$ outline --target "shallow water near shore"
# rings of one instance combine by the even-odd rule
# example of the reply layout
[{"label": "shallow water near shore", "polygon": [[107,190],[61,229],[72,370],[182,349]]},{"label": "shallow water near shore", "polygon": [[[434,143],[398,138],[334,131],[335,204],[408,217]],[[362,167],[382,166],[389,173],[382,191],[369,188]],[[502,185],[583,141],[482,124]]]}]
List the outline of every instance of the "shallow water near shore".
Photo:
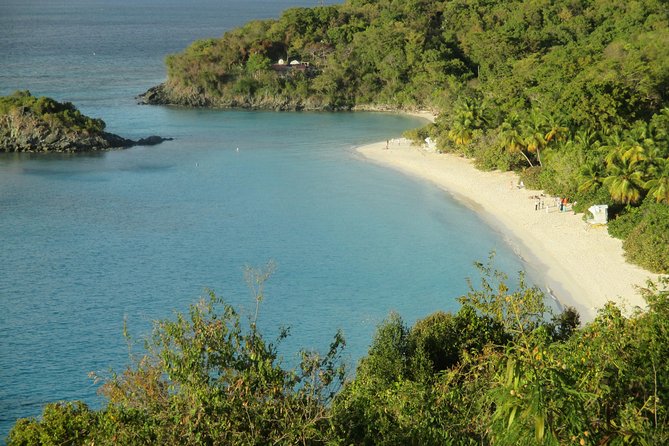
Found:
[{"label": "shallow water near shore", "polygon": [[[277,334],[280,326],[290,326],[292,335],[280,347],[286,363],[294,365],[298,348],[326,350],[336,330],[342,329],[347,340],[347,357],[351,367],[365,352],[377,324],[395,310],[409,323],[436,310],[457,310],[455,298],[467,291],[466,277],[478,277],[472,262],[485,260],[491,250],[496,250],[498,268],[512,275],[523,267],[520,259],[476,214],[436,187],[364,161],[353,149],[357,145],[400,136],[401,131],[425,123],[417,118],[383,113],[281,113],[136,106],[133,96],[163,79],[162,59],[166,52],[177,51],[197,37],[220,35],[224,29],[255,17],[268,17],[297,2],[229,2],[223,12],[213,0],[191,3],[140,1],[45,2],[11,0],[0,7],[1,59],[0,92],[5,95],[18,88],[73,102],[85,113],[106,120],[109,131],[134,139],[154,134],[176,138],[157,146],[82,155],[7,154],[0,156],[0,261],[4,266],[0,279],[0,435],[4,438],[17,417],[37,416],[47,401],[82,399],[95,407],[101,403],[87,373],[122,369],[129,361],[121,326],[126,317],[130,332],[140,337],[150,332],[152,321],[183,311],[209,288],[248,313],[254,305],[243,278],[244,265],[260,267],[272,259],[278,266],[268,285],[258,321],[269,338]],[[73,33],[85,36],[76,42],[68,37]]]}]

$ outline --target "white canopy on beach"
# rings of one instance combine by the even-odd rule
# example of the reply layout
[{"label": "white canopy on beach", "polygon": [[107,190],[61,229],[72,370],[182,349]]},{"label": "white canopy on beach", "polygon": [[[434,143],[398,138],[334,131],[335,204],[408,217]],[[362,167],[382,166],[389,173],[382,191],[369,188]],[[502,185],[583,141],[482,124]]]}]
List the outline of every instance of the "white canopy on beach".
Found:
[{"label": "white canopy on beach", "polygon": [[588,223],[593,224],[607,224],[608,218],[608,210],[607,212],[608,206],[606,205],[594,205],[590,207],[589,206],[588,210],[593,216],[593,218],[587,220]]}]

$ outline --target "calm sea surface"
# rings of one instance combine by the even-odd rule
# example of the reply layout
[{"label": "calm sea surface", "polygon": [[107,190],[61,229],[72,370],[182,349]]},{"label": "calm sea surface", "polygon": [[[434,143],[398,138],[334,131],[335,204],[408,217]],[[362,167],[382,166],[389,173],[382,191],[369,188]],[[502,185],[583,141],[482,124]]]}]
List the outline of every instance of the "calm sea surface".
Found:
[{"label": "calm sea surface", "polygon": [[497,267],[513,275],[523,266],[501,239],[474,214],[439,189],[365,162],[352,150],[356,145],[397,136],[405,129],[423,125],[418,119],[388,114],[271,113],[267,112],[190,110],[136,105],[134,96],[164,79],[163,58],[198,38],[216,36],[251,19],[273,17],[289,6],[313,6],[320,2],[304,0],[67,0],[3,0],[0,4],[0,95],[21,89],[75,103],[84,113],[105,119],[109,131],[133,138],[156,134],[176,138],[158,146],[87,155],[0,155],[0,382],[0,437],[5,437],[17,417],[36,416],[47,401],[82,399],[95,407],[101,403],[87,373],[121,369],[129,362],[121,325],[126,317],[130,332],[140,337],[148,332],[153,321],[185,309],[209,288],[248,312],[254,305],[243,278],[244,265],[260,267],[272,259],[278,267],[268,284],[259,322],[271,338],[283,324],[293,328],[281,350],[287,363],[294,363],[299,347],[324,350],[338,328],[345,332],[350,368],[368,347],[375,326],[394,309],[410,323],[436,310],[457,310],[455,298],[467,291],[465,277],[477,277],[472,263],[497,250]]}]

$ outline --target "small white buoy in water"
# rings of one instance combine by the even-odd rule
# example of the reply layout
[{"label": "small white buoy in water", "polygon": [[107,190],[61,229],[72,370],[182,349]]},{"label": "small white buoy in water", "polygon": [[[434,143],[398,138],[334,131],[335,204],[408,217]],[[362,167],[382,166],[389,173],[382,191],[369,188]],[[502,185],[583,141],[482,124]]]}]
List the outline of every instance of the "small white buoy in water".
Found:
[{"label": "small white buoy in water", "polygon": [[238,148],[237,146],[236,151],[239,152],[239,147]]}]

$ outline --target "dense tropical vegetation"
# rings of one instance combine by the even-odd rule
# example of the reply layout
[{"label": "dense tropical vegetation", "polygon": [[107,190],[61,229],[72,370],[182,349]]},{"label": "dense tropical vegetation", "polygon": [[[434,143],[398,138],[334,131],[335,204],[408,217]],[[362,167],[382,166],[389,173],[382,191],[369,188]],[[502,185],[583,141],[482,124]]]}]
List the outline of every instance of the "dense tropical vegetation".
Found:
[{"label": "dense tropical vegetation", "polygon": [[39,419],[20,419],[9,434],[8,445],[114,444],[217,445],[315,444],[370,445],[654,445],[669,444],[669,294],[669,279],[641,290],[648,302],[647,311],[626,316],[612,303],[603,308],[593,321],[579,328],[579,315],[570,309],[553,316],[546,309],[542,292],[521,282],[517,290],[508,290],[505,277],[487,264],[478,265],[482,273],[481,284],[459,299],[462,305],[456,314],[437,312],[409,327],[393,313],[379,326],[367,354],[358,365],[355,377],[345,373],[341,355],[344,344],[341,334],[336,334],[326,354],[304,351],[297,368],[285,368],[277,352],[277,343],[288,334],[281,331],[277,342],[268,342],[256,328],[266,272],[250,275],[256,294],[256,311],[246,320],[213,293],[190,308],[189,313],[156,323],[142,353],[132,353],[132,365],[122,373],[106,377],[100,391],[108,402],[97,411],[78,401],[48,404]]},{"label": "dense tropical vegetation", "polygon": [[[640,252],[628,249],[629,259],[655,272],[669,272],[667,249],[668,221],[661,218],[669,201],[669,7],[664,0],[347,0],[342,5],[289,9],[277,20],[254,21],[219,38],[197,41],[182,53],[167,57],[168,81],[146,96],[149,101],[204,106],[267,107],[281,109],[398,109],[429,108],[440,114],[436,124],[413,135],[432,136],[442,151],[458,152],[474,158],[482,169],[519,169],[525,184],[578,202],[577,210],[584,211],[592,204],[608,204],[611,217],[633,213],[637,227],[611,233],[631,239],[639,235],[655,242],[627,241]],[[276,69],[277,60],[309,62],[307,70]]]}]

